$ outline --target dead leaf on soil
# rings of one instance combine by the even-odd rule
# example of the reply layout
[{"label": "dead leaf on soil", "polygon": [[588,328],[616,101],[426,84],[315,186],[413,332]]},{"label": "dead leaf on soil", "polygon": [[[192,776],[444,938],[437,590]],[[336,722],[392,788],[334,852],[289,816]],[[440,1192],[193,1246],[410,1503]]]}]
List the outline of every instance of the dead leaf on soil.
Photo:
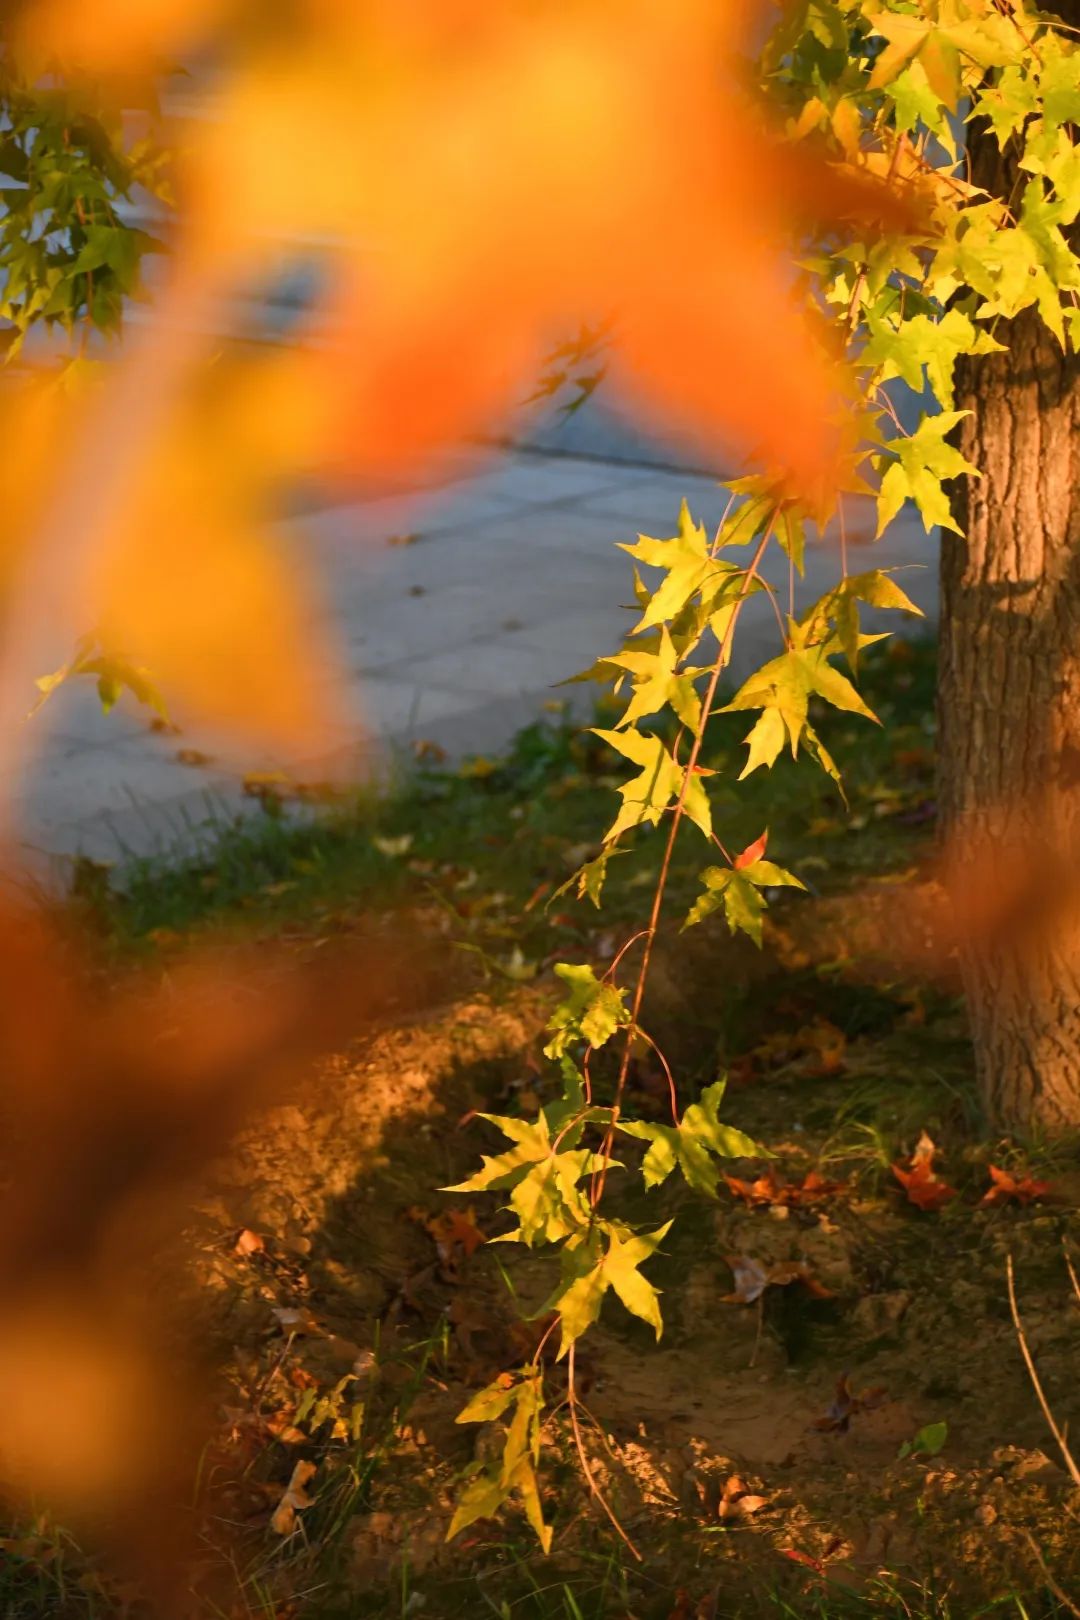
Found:
[{"label": "dead leaf on soil", "polygon": [[717,1516],[722,1520],[751,1517],[767,1504],[768,1500],[766,1496],[749,1492],[743,1480],[738,1475],[732,1475],[725,1482],[717,1508]]},{"label": "dead leaf on soil", "polygon": [[798,1549],[781,1549],[781,1555],[791,1561],[809,1569],[821,1577],[826,1575],[826,1562],[839,1551],[843,1544],[841,1537],[833,1536],[819,1558]]},{"label": "dead leaf on soil", "polygon": [[835,1298],[834,1292],[818,1281],[805,1261],[778,1262],[769,1264],[748,1256],[730,1255],[725,1257],[734,1275],[735,1291],[722,1297],[724,1302],[745,1305],[752,1304],[761,1298],[769,1286],[785,1286],[798,1281],[816,1298]]},{"label": "dead leaf on soil", "polygon": [[875,1386],[863,1391],[856,1393],[852,1387],[849,1374],[843,1373],[837,1383],[835,1397],[826,1414],[815,1422],[814,1428],[823,1432],[844,1433],[848,1432],[852,1418],[862,1412],[873,1410],[881,1405],[887,1398],[887,1391],[884,1386]]},{"label": "dead leaf on soil", "polygon": [[812,1204],[831,1197],[844,1189],[844,1183],[828,1181],[815,1171],[808,1171],[801,1184],[783,1182],[778,1177],[773,1167],[769,1166],[766,1171],[752,1182],[729,1176],[723,1177],[729,1190],[749,1206],[781,1206],[794,1207]]},{"label": "dead leaf on soil", "polygon": [[1035,1179],[1028,1175],[1017,1177],[1010,1172],[999,1168],[991,1163],[987,1166],[992,1185],[979,1202],[983,1205],[996,1205],[1014,1201],[1026,1206],[1053,1193],[1052,1183]]},{"label": "dead leaf on soil", "polygon": [[292,1534],[297,1524],[297,1512],[312,1505],[313,1500],[304,1489],[316,1472],[316,1464],[301,1459],[295,1465],[288,1485],[271,1517],[271,1527],[275,1533],[283,1537]]},{"label": "dead leaf on soil", "polygon": [[923,1211],[937,1211],[957,1196],[955,1189],[934,1173],[933,1160],[938,1150],[925,1129],[921,1134],[907,1169],[898,1163],[891,1166],[895,1178],[904,1188],[909,1201]]},{"label": "dead leaf on soil", "polygon": [[470,1258],[479,1246],[487,1241],[486,1234],[477,1226],[474,1207],[470,1205],[463,1210],[451,1209],[433,1214],[419,1206],[410,1206],[406,1213],[412,1219],[422,1225],[434,1241],[439,1258],[444,1265],[454,1269],[461,1257]]}]

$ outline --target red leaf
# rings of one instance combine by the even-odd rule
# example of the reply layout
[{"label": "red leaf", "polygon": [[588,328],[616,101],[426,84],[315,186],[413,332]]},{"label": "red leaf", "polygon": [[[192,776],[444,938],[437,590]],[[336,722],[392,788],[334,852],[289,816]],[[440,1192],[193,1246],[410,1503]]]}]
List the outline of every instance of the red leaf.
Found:
[{"label": "red leaf", "polygon": [[854,1416],[861,1412],[873,1409],[887,1399],[887,1390],[881,1385],[856,1393],[852,1387],[849,1375],[845,1373],[838,1380],[834,1399],[825,1415],[813,1425],[818,1430],[824,1432],[846,1433]]},{"label": "red leaf", "polygon": [[795,1207],[813,1203],[832,1196],[843,1189],[843,1183],[827,1181],[815,1171],[808,1172],[801,1184],[781,1182],[771,1166],[753,1182],[730,1176],[723,1177],[729,1190],[749,1206],[781,1206]]},{"label": "red leaf", "polygon": [[1052,1193],[1052,1185],[1048,1182],[1036,1180],[1029,1176],[1015,1177],[1012,1173],[989,1164],[988,1169],[993,1184],[980,1201],[984,1205],[995,1205],[1014,1200],[1023,1205],[1027,1205]]},{"label": "red leaf", "polygon": [[823,1561],[797,1549],[781,1549],[781,1555],[795,1563],[810,1569],[819,1575],[824,1576],[825,1568]]},{"label": "red leaf", "polygon": [[757,840],[747,846],[735,859],[733,864],[735,870],[740,870],[752,864],[763,857],[766,849],[768,834],[767,828]]},{"label": "red leaf", "polygon": [[933,1172],[933,1159],[938,1149],[927,1133],[923,1130],[907,1168],[895,1163],[891,1168],[898,1182],[904,1187],[909,1201],[921,1210],[929,1212],[937,1211],[956,1196],[956,1190]]}]

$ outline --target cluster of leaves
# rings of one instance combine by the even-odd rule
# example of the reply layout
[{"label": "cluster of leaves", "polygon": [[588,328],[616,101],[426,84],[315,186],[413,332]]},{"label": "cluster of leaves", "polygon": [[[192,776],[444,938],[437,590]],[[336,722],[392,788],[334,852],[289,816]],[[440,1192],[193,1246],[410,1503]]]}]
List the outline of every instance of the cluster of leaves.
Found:
[{"label": "cluster of leaves", "polygon": [[[158,110],[152,102],[141,108],[143,130],[135,140],[127,136],[121,109],[83,81],[77,90],[53,74],[30,83],[19,76],[14,53],[6,52],[0,79],[0,170],[3,204],[0,226],[1,316],[8,324],[5,335],[8,360],[17,354],[33,326],[61,330],[72,345],[65,358],[70,361],[82,354],[92,333],[113,337],[122,331],[126,301],[141,294],[141,262],[146,253],[162,251],[162,244],[134,221],[138,199],[169,201],[166,157],[152,133]],[[132,111],[127,108],[127,128],[131,129]]]},{"label": "cluster of leaves", "polygon": [[[51,386],[68,392],[94,382],[98,366],[91,343],[120,337],[129,303],[144,296],[142,262],[146,254],[162,252],[165,245],[137,222],[153,202],[171,205],[167,152],[156,136],[159,111],[151,89],[142,87],[132,107],[133,89],[127,85],[123,106],[86,80],[71,85],[47,63],[41,76],[30,80],[18,67],[18,52],[3,52],[0,79],[0,344],[8,365],[20,355],[31,331],[45,331],[54,340],[48,354]],[[87,676],[95,680],[106,712],[125,688],[140,702],[163,714],[162,701],[147,670],[135,669],[121,654],[97,646],[94,632],[82,638],[64,667],[38,680],[39,703],[66,680]]]},{"label": "cluster of leaves", "polygon": [[[722,710],[755,714],[739,779],[802,750],[840,787],[837,766],[818,733],[821,715],[837,710],[875,720],[856,685],[860,650],[878,637],[860,629],[860,607],[917,611],[888,571],[846,572],[819,600],[796,612],[794,580],[802,575],[807,535],[839,516],[846,493],[876,499],[879,535],[910,500],[928,530],[955,526],[946,484],[976,472],[955,446],[954,370],[959,357],[998,351],[997,323],[1033,306],[1066,350],[1080,339],[1080,266],[1066,233],[1080,214],[1080,50],[1074,38],[1017,0],[793,0],[759,58],[761,85],[786,120],[789,139],[825,141],[839,167],[887,182],[909,206],[892,222],[798,245],[807,302],[830,313],[846,357],[855,428],[836,485],[824,495],[795,497],[764,473],[729,482],[729,511],[711,536],[683,505],[675,535],[624,545],[634,562],[638,617],[624,644],[578,678],[610,681],[626,708],[598,738],[633,766],[599,853],[565,886],[599,907],[609,861],[632,839],[659,832],[666,848],[649,921],[600,978],[586,963],[557,968],[570,992],[553,1014],[547,1057],[560,1068],[564,1091],[534,1120],[494,1119],[511,1143],[458,1190],[505,1190],[516,1225],[503,1240],[562,1248],[562,1278],[545,1307],[560,1327],[562,1357],[597,1319],[609,1293],[661,1335],[659,1292],[640,1271],[670,1228],[635,1229],[605,1213],[602,1202],[618,1136],[648,1143],[640,1171],[648,1189],[678,1170],[695,1193],[715,1197],[724,1160],[761,1152],[719,1117],[722,1080],[680,1113],[674,1081],[670,1125],[627,1119],[621,1110],[631,1049],[645,1035],[637,1021],[674,838],[686,822],[720,856],[701,873],[702,890],[682,924],[690,928],[721,912],[729,928],[761,944],[768,900],[801,880],[766,856],[767,833],[734,856],[724,847],[701,753],[709,716]],[[501,1460],[468,1484],[450,1533],[517,1493],[546,1547],[549,1539],[535,1487],[543,1392],[539,1352],[531,1366],[483,1391],[461,1415],[468,1422],[512,1414]],[[763,591],[773,598],[782,646],[724,702],[720,687],[744,602]],[[963,158],[963,123],[984,119],[1021,178],[1017,197],[991,197],[970,182]],[[919,1208],[940,1208],[954,1192],[934,1175],[929,1139],[896,1177]],[[612,1100],[602,1107],[593,1102],[588,1058],[618,1036],[623,1054]],[[922,396],[924,412],[914,432],[903,430],[888,390],[896,378]],[[770,549],[784,553],[792,583],[784,611],[761,566]],[[736,1276],[738,1298],[754,1298],[771,1282],[807,1281],[798,1265],[781,1276]],[[636,942],[644,941],[633,994],[616,983],[615,970]],[[777,1185],[723,1178],[746,1201],[777,1202]],[[842,1389],[828,1426],[845,1428],[852,1411],[874,1399]],[[1008,1195],[996,1171],[991,1201]],[[814,1192],[788,1188],[792,1202]]]}]

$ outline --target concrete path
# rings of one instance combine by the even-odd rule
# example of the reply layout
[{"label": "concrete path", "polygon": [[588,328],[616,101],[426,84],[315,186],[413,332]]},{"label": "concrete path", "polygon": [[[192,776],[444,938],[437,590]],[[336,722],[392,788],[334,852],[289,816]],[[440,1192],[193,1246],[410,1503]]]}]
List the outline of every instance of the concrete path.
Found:
[{"label": "concrete path", "polygon": [[[516,452],[475,453],[447,462],[437,488],[312,512],[288,526],[289,541],[321,577],[344,648],[356,728],[341,750],[357,778],[428,739],[452,756],[496,752],[550,701],[568,696],[584,714],[591,687],[551,688],[618,644],[630,621],[631,564],[616,542],[673,533],[684,494],[695,517],[715,524],[723,511],[724,493],[709,478],[614,461]],[[61,870],[66,857],[81,853],[103,861],[187,847],[246,805],[239,773],[215,761],[184,763],[203,752],[198,736],[153,734],[138,707],[126,705],[103,717],[91,687],[59,693],[33,723],[44,723],[37,762],[18,799],[18,818],[28,864]],[[901,578],[906,590],[931,618],[936,614],[936,547],[916,518],[902,516],[886,539],[874,546],[872,514],[853,508],[848,525],[852,569],[918,564]],[[763,598],[749,603],[739,630],[736,673],[778,646],[776,621]],[[812,543],[796,601],[811,602],[839,575],[839,548],[834,536]],[[252,759],[251,768],[280,767],[304,782],[324,776],[326,761]]]}]

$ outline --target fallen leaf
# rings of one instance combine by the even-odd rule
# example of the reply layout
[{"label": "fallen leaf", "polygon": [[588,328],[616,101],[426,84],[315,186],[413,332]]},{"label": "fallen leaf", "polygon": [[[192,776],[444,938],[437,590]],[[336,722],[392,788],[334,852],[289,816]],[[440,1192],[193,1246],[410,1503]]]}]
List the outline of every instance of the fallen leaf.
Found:
[{"label": "fallen leaf", "polygon": [[891,1168],[897,1180],[904,1188],[909,1201],[923,1211],[931,1212],[939,1210],[956,1196],[956,1190],[933,1172],[933,1161],[938,1149],[925,1130],[921,1134],[907,1169],[899,1164],[893,1164]]},{"label": "fallen leaf", "polygon": [[1024,1206],[1045,1197],[1053,1191],[1051,1183],[1034,1179],[1030,1176],[1016,1177],[1012,1173],[989,1164],[987,1168],[993,1184],[979,1202],[983,1205],[994,1205],[1006,1203],[1013,1200]]},{"label": "fallen leaf", "polygon": [[486,1236],[475,1223],[475,1213],[471,1204],[464,1211],[452,1210],[441,1212],[424,1221],[425,1227],[435,1241],[440,1259],[445,1263],[453,1264],[455,1260],[455,1246],[459,1246],[466,1258],[471,1257],[478,1247],[487,1241]]},{"label": "fallen leaf", "polygon": [[751,1304],[759,1300],[769,1286],[785,1286],[800,1281],[810,1294],[818,1298],[833,1298],[835,1293],[816,1280],[805,1261],[779,1262],[767,1265],[754,1258],[740,1255],[731,1255],[726,1258],[734,1276],[735,1288],[732,1293],[722,1296],[725,1303]]},{"label": "fallen leaf", "polygon": [[234,1245],[234,1252],[243,1256],[249,1256],[256,1253],[261,1252],[265,1249],[265,1241],[262,1236],[246,1228],[239,1233]]},{"label": "fallen leaf", "polygon": [[404,834],[396,837],[373,835],[371,841],[374,848],[383,855],[389,858],[398,858],[408,853],[413,843],[413,834]]},{"label": "fallen leaf", "polygon": [[286,1308],[276,1307],[271,1311],[282,1331],[291,1335],[299,1334],[322,1335],[322,1328],[310,1311],[302,1308]]},{"label": "fallen leaf", "polygon": [[447,756],[446,751],[441,745],[431,739],[425,738],[413,739],[411,746],[414,756],[419,763],[441,763],[445,761]]},{"label": "fallen leaf", "polygon": [[847,1433],[853,1417],[864,1411],[872,1410],[883,1403],[887,1396],[887,1391],[884,1386],[875,1386],[863,1391],[856,1393],[852,1387],[849,1374],[843,1373],[837,1383],[835,1397],[826,1414],[815,1422],[814,1427],[821,1432]]},{"label": "fallen leaf", "polygon": [[740,1476],[732,1475],[725,1482],[717,1508],[717,1515],[722,1520],[737,1517],[750,1517],[766,1505],[768,1499],[764,1496],[748,1492],[745,1483]]},{"label": "fallen leaf", "polygon": [[771,1165],[764,1173],[752,1182],[727,1175],[724,1179],[731,1192],[750,1206],[795,1206],[811,1204],[830,1197],[843,1190],[844,1183],[828,1181],[815,1171],[808,1172],[800,1184],[782,1182]]},{"label": "fallen leaf", "polygon": [[295,1465],[288,1485],[271,1517],[271,1529],[280,1536],[288,1536],[295,1530],[297,1522],[296,1513],[310,1506],[313,1500],[307,1493],[305,1487],[316,1472],[316,1464],[301,1459]]}]

